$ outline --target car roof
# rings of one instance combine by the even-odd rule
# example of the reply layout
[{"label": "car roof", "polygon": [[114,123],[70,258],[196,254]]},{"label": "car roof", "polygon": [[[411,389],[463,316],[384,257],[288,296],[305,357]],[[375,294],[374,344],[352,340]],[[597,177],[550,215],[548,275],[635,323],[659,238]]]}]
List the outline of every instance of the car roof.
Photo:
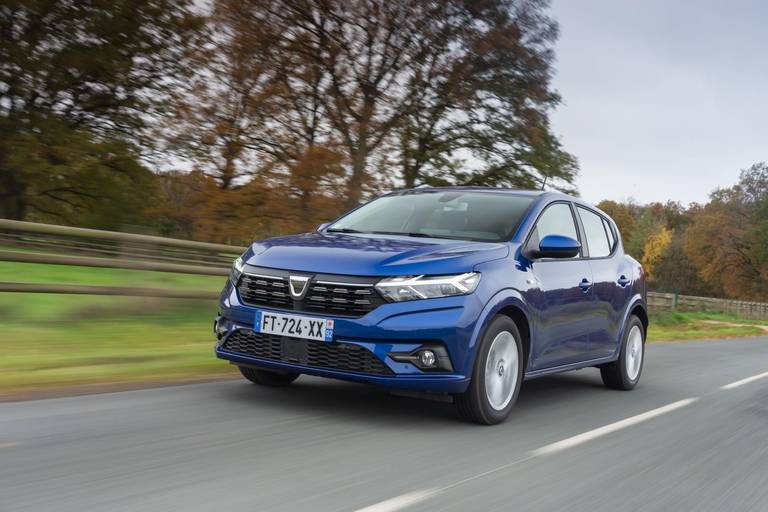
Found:
[{"label": "car roof", "polygon": [[505,187],[471,186],[447,186],[439,187],[422,186],[413,188],[395,190],[390,194],[401,194],[405,193],[463,191],[468,192],[491,193],[498,193],[535,198],[541,198],[546,197],[566,199],[571,201],[582,202],[579,198],[568,195],[557,191],[545,190],[530,190]]},{"label": "car roof", "polygon": [[414,188],[399,189],[392,192],[393,194],[404,193],[432,192],[449,191],[483,192],[490,193],[505,193],[513,195],[536,197],[549,193],[548,191],[542,191],[518,189],[503,187],[469,186],[447,186],[439,187],[422,186]]}]

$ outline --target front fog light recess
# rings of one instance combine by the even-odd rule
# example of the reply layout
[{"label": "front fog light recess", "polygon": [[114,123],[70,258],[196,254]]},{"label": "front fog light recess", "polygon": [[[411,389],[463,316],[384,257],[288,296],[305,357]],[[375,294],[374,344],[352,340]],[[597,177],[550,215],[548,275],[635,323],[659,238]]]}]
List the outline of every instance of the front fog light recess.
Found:
[{"label": "front fog light recess", "polygon": [[428,276],[424,275],[387,278],[376,284],[376,288],[388,301],[395,302],[471,294],[476,289],[480,279],[480,272],[469,272],[454,275]]},{"label": "front fog light recess", "polygon": [[222,340],[228,332],[231,326],[231,322],[222,316],[218,316],[215,320],[213,329],[215,335],[218,340]]},{"label": "front fog light recess", "polygon": [[453,370],[449,355],[445,347],[441,343],[433,342],[427,342],[419,348],[406,352],[391,352],[387,355],[396,362],[405,363],[410,363],[421,370],[429,372],[449,372]]},{"label": "front fog light recess", "polygon": [[430,350],[424,350],[419,353],[419,357],[421,364],[425,367],[431,367],[435,365],[436,361],[436,356],[434,352]]}]

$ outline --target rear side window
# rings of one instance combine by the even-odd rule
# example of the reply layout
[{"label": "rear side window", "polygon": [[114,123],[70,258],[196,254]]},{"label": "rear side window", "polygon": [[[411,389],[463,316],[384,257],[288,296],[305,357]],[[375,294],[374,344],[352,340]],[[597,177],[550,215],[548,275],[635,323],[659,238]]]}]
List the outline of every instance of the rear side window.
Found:
[{"label": "rear side window", "polygon": [[539,241],[549,235],[557,235],[566,236],[578,241],[576,228],[570,206],[565,203],[555,203],[547,207],[539,218],[536,227],[536,237]]},{"label": "rear side window", "polygon": [[604,227],[608,236],[609,246],[611,253],[616,245],[616,238],[613,230],[611,226],[610,222],[603,218]]},{"label": "rear side window", "polygon": [[593,212],[577,206],[578,213],[585,231],[586,239],[590,257],[596,258],[609,256],[612,251],[612,244],[609,240],[602,217]]}]

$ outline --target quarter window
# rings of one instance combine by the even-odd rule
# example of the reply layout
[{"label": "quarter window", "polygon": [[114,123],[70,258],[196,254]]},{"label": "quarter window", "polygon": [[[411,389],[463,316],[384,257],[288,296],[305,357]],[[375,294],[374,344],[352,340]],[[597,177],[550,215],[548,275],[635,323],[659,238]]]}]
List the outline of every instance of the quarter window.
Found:
[{"label": "quarter window", "polygon": [[612,252],[616,244],[616,240],[615,235],[610,223],[604,217],[603,220],[604,226],[608,236],[610,251]]},{"label": "quarter window", "polygon": [[609,256],[612,251],[603,221],[602,217],[590,211],[580,207],[576,207],[584,228],[588,248],[590,257],[604,257]]}]

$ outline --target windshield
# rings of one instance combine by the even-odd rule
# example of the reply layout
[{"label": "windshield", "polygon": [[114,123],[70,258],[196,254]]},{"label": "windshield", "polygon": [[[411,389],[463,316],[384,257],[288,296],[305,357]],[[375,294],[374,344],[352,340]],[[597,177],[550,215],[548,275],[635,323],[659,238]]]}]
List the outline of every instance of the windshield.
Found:
[{"label": "windshield", "polygon": [[375,200],[359,208],[329,227],[328,232],[368,233],[472,240],[477,241],[501,241],[509,239],[532,199],[528,197],[509,194],[451,191],[410,193],[386,196]]}]

